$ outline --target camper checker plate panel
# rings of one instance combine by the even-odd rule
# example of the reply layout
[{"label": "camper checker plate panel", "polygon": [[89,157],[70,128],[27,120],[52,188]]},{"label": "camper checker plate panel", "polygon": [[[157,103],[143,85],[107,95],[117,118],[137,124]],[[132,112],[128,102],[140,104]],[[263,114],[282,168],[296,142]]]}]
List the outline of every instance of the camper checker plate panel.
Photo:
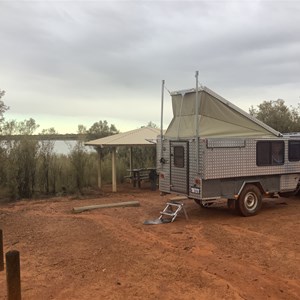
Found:
[{"label": "camper checker plate panel", "polygon": [[224,143],[222,147],[216,147],[206,148],[204,154],[205,169],[205,173],[204,177],[205,179],[233,177],[242,176],[243,172],[243,167],[242,152],[245,148],[238,146],[233,147],[234,141],[229,148],[224,146]]},{"label": "camper checker plate panel", "polygon": [[296,188],[299,181],[300,174],[287,174],[285,175],[280,176],[280,190],[294,190]]},{"label": "camper checker plate panel", "polygon": [[[157,170],[159,174],[160,177],[159,182],[159,187],[160,191],[169,192],[170,192],[170,167],[169,163],[170,153],[169,141],[168,140],[164,140],[162,146],[160,140],[158,140],[157,147],[158,145],[157,152]],[[159,159],[164,158],[165,162],[166,163],[161,163]],[[162,147],[163,149],[160,148]]]},{"label": "camper checker plate panel", "polygon": [[204,147],[203,152],[199,155],[203,155],[204,168],[203,179],[209,179],[242,177],[263,175],[267,175],[291,173],[295,173],[299,172],[300,162],[288,162],[288,152],[287,141],[285,141],[285,145],[284,164],[276,166],[257,166],[256,161],[256,145],[259,140],[266,140],[264,139],[249,139],[245,139],[245,147],[220,147],[208,148],[206,142],[206,147]]}]

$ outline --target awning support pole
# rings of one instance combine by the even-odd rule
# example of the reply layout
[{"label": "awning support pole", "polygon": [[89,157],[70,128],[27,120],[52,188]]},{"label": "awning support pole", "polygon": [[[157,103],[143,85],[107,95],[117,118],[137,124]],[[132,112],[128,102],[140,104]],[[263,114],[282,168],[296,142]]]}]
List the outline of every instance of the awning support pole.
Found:
[{"label": "awning support pole", "polygon": [[160,158],[163,158],[163,140],[164,142],[163,133],[163,115],[164,99],[164,94],[165,80],[162,80],[162,84],[161,99],[161,135],[160,133],[161,139],[161,154]]},{"label": "awning support pole", "polygon": [[195,75],[196,79],[196,101],[195,106],[196,104],[195,115],[195,129],[196,141],[196,168],[197,176],[199,173],[199,96],[198,85],[198,81],[199,71],[196,71]]}]

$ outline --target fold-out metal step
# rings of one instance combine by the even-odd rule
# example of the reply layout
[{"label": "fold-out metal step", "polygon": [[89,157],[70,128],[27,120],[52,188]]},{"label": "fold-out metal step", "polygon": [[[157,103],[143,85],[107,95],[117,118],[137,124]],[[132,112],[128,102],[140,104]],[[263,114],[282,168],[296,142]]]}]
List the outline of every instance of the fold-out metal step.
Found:
[{"label": "fold-out metal step", "polygon": [[154,220],[148,220],[143,223],[147,225],[154,224],[170,223],[174,221],[180,212],[183,211],[184,214],[187,221],[189,219],[187,213],[185,209],[184,204],[181,200],[185,200],[188,198],[184,197],[173,197],[175,198],[171,198],[169,202],[167,202],[165,208],[160,213],[160,215],[158,219]]},{"label": "fold-out metal step", "polygon": [[172,201],[174,202],[168,202],[167,201],[166,206],[163,211],[160,212],[160,216],[159,219],[164,219],[164,217],[166,217],[170,219],[169,222],[173,222],[177,216],[180,211],[182,210],[186,211],[184,209],[184,204],[181,202],[176,202]]}]

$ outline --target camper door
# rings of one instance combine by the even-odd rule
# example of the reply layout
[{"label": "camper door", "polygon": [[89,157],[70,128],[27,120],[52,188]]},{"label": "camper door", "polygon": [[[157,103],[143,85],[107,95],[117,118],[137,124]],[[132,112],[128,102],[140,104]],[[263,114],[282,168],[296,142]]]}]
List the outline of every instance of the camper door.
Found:
[{"label": "camper door", "polygon": [[188,141],[170,141],[170,163],[171,161],[170,168],[170,190],[179,193],[188,194]]}]

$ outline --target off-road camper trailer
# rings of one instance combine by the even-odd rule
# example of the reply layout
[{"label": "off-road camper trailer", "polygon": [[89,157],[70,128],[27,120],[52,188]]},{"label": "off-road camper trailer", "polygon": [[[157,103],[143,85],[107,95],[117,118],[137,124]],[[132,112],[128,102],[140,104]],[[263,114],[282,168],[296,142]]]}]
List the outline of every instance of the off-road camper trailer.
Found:
[{"label": "off-road camper trailer", "polygon": [[193,199],[202,206],[208,205],[221,198],[228,199],[228,206],[234,206],[243,216],[250,216],[256,214],[261,207],[263,196],[296,191],[299,187],[300,171],[300,138],[285,137],[281,134],[240,109],[206,87],[198,88],[171,93],[173,110],[173,118],[164,135],[159,137],[157,143],[157,168],[159,175],[159,188],[161,192],[181,194]]}]

